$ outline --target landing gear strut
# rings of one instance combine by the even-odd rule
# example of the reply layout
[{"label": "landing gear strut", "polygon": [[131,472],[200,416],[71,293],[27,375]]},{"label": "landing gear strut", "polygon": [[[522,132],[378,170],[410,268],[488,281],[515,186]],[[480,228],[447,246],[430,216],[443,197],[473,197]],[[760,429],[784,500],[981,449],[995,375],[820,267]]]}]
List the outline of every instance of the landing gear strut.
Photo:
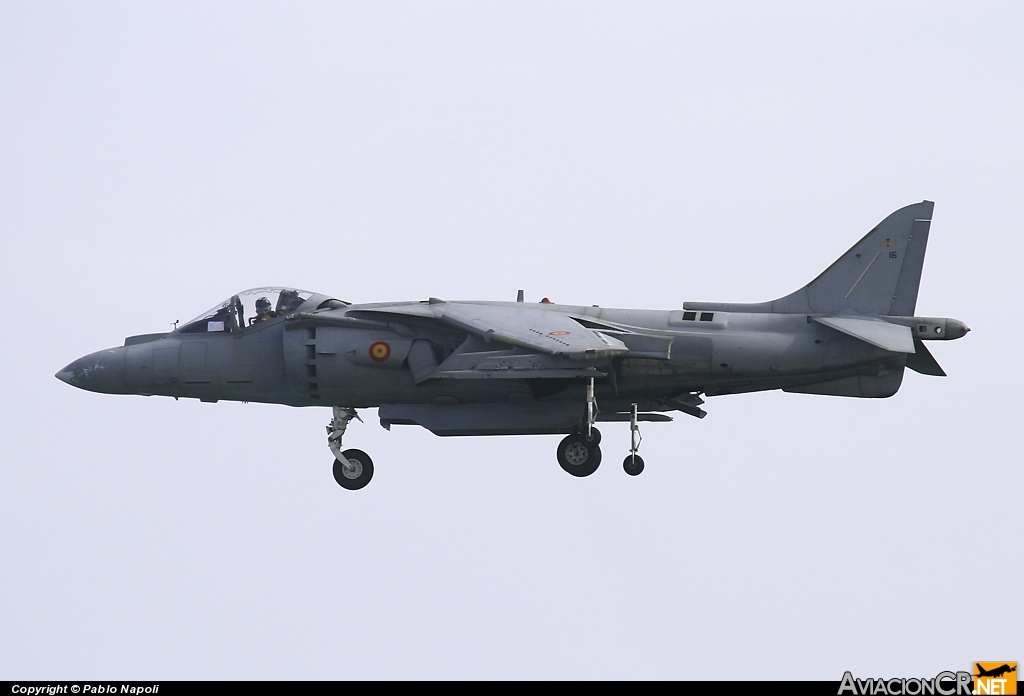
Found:
[{"label": "landing gear strut", "polygon": [[594,383],[594,378],[590,378],[587,387],[587,403],[586,426],[584,433],[588,442],[592,440],[593,425],[596,421],[597,415],[599,411],[596,401]]},{"label": "landing gear strut", "polygon": [[637,476],[644,470],[644,460],[637,454],[642,438],[638,424],[637,404],[632,404],[631,418],[630,420],[631,440],[630,453],[625,459],[623,463],[623,467],[626,473],[632,476]]},{"label": "landing gear strut", "polygon": [[328,439],[328,445],[335,458],[333,469],[333,475],[338,484],[349,490],[358,490],[367,485],[373,476],[373,463],[369,456],[363,451],[356,449],[341,450],[342,439],[350,421],[354,418],[362,422],[355,409],[335,406],[333,410],[333,418],[327,427]]}]

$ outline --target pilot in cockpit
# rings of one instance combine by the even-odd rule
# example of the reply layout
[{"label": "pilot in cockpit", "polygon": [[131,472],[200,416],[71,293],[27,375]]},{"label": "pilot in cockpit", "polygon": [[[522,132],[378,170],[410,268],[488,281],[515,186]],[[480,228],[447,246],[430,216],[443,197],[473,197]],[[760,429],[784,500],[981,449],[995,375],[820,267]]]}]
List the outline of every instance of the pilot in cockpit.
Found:
[{"label": "pilot in cockpit", "polygon": [[265,297],[260,297],[256,302],[256,316],[250,319],[250,325],[256,324],[273,318],[277,316],[277,312],[273,311],[271,307],[271,302]]}]

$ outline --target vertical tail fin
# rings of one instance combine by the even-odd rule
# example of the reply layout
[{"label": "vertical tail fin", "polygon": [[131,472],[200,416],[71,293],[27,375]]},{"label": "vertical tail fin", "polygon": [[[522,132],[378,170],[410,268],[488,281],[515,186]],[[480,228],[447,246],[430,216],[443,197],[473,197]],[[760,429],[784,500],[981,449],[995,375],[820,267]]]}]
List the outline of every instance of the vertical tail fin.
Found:
[{"label": "vertical tail fin", "polygon": [[864,316],[912,316],[915,310],[934,202],[924,201],[894,211],[809,284],[794,293],[773,301],[754,304],[737,304],[684,302],[685,309],[806,314],[852,314]]},{"label": "vertical tail fin", "polygon": [[891,214],[820,275],[803,288],[772,303],[774,312],[793,313],[808,313],[912,316],[915,310],[934,202],[925,201],[899,209]]}]

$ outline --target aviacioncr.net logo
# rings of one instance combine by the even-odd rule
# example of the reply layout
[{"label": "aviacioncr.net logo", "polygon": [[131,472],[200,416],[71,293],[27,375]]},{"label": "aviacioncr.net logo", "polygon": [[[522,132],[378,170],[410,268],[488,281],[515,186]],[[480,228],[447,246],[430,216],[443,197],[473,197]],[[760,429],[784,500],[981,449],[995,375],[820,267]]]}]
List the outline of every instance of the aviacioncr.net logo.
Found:
[{"label": "aviacioncr.net logo", "polygon": [[889,679],[873,678],[857,679],[848,670],[843,676],[837,696],[848,694],[855,696],[972,696],[972,676],[970,672],[962,671],[955,672],[943,671],[931,679],[919,678],[895,678]]}]

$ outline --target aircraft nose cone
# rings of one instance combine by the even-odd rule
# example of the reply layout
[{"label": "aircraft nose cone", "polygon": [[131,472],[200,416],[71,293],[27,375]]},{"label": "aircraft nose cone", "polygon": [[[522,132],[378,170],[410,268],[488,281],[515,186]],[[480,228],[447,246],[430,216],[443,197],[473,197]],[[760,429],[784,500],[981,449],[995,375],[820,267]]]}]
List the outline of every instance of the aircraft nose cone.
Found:
[{"label": "aircraft nose cone", "polygon": [[123,346],[101,351],[85,356],[74,361],[55,374],[56,378],[70,385],[89,391],[104,393],[127,393],[124,378],[125,356]]},{"label": "aircraft nose cone", "polygon": [[970,331],[970,328],[964,323],[958,320],[951,319],[946,321],[946,335],[947,339],[955,339],[963,336]]}]

